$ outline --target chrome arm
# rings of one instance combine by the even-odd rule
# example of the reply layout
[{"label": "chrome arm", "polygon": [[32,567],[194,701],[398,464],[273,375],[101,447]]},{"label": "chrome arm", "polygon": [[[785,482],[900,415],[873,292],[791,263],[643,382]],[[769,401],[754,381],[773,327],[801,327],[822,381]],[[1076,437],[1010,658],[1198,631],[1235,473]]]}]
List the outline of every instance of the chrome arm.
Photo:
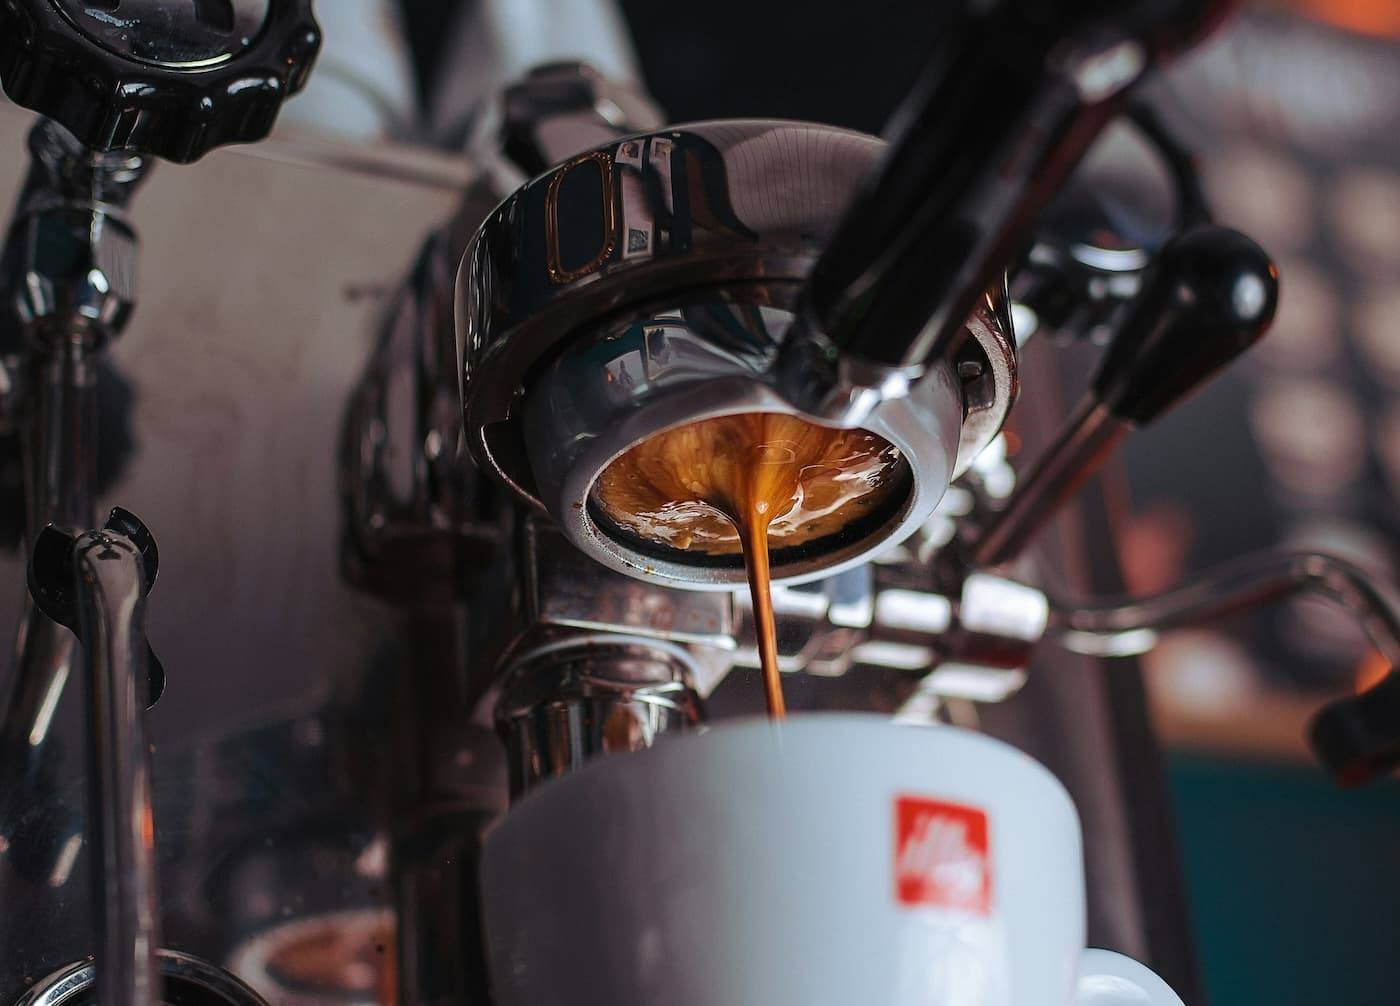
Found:
[{"label": "chrome arm", "polygon": [[1091,396],[1080,402],[1060,433],[1019,481],[1006,506],[994,515],[973,546],[972,564],[978,567],[996,566],[1014,559],[1044,527],[1046,523],[1116,447],[1130,430],[1129,426]]},{"label": "chrome arm", "polygon": [[1067,648],[1084,654],[1121,656],[1145,652],[1155,645],[1158,632],[1229,616],[1306,592],[1325,598],[1355,618],[1392,669],[1385,677],[1365,690],[1330,702],[1313,715],[1307,737],[1317,759],[1339,785],[1354,785],[1385,775],[1400,765],[1400,594],[1394,586],[1341,559],[1317,552],[1269,552],[1228,563],[1185,586],[1144,599],[1100,608],[1076,608],[1057,602],[1052,613],[1047,637]]},{"label": "chrome arm", "polygon": [[97,981],[98,1001],[123,1006],[148,1006],[159,1000],[158,914],[149,749],[145,720],[151,658],[144,634],[145,600],[157,568],[155,544],[140,521],[118,509],[102,529],[72,535],[51,525],[36,538],[29,582],[36,605],[48,617],[75,630],[83,643],[88,691],[88,836],[94,850],[92,863],[99,945]]},{"label": "chrome arm", "polygon": [[1400,592],[1346,560],[1317,552],[1266,552],[1236,560],[1199,575],[1192,583],[1145,598],[1105,606],[1078,607],[1053,599],[1046,638],[1070,650],[1087,655],[1118,656],[1144,653],[1154,647],[1158,633],[1222,618],[1277,602],[1300,593],[1318,594],[1354,617],[1366,632],[1371,641],[1392,666],[1400,666]]},{"label": "chrome arm", "polygon": [[80,602],[81,631],[89,661],[89,715],[92,732],[89,775],[91,793],[89,798],[94,846],[102,851],[93,861],[94,877],[101,887],[97,918],[101,935],[98,977],[99,1002],[141,1005],[157,1002],[158,982],[155,957],[159,941],[151,782],[145,722],[146,649],[141,628],[144,612],[144,583],[140,553],[128,539],[105,533],[83,535],[74,547]]}]

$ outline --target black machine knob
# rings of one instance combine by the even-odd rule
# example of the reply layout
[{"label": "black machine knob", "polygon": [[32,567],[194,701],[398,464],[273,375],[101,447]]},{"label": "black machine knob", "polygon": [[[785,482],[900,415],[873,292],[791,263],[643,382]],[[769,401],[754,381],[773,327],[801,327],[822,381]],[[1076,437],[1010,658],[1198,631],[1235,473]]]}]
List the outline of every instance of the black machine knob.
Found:
[{"label": "black machine knob", "polygon": [[320,30],[312,15],[310,0],[0,0],[0,82],[13,101],[58,121],[88,147],[98,151],[129,150],[188,164],[216,146],[262,139],[271,129],[283,100],[303,86],[320,45]]},{"label": "black machine knob", "polygon": [[1364,783],[1400,768],[1400,675],[1393,670],[1386,678],[1362,693],[1330,703],[1315,716],[1309,727],[1309,737],[1314,753],[1336,782],[1342,785],[1355,785]]},{"label": "black machine knob", "polygon": [[1092,384],[1096,397],[1117,419],[1144,426],[1222,370],[1266,332],[1273,318],[1278,298],[1278,272],[1267,253],[1242,233],[1214,225],[1199,225],[1176,236],[1165,245],[1149,269],[1140,293],[1128,307]]}]

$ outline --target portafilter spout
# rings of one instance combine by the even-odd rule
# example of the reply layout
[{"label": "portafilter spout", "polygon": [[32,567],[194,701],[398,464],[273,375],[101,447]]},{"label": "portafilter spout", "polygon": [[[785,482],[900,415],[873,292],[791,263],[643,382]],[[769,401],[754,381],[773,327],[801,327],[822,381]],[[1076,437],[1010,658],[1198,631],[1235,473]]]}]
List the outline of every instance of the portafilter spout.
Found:
[{"label": "portafilter spout", "polygon": [[[578,155],[522,186],[490,214],[466,250],[457,282],[457,325],[467,443],[475,461],[553,519],[575,545],[608,567],[666,586],[729,590],[745,581],[741,556],[708,554],[630,535],[609,520],[598,498],[599,475],[621,454],[656,435],[697,421],[746,413],[778,413],[814,421],[779,392],[773,371],[802,284],[885,145],[875,138],[822,125],[734,119],[632,135]],[[1003,285],[998,282],[979,299],[966,324],[966,353],[930,367],[917,384],[865,416],[861,426],[898,452],[879,503],[836,514],[832,532],[773,554],[773,578],[790,581],[816,578],[855,564],[912,533],[930,515],[949,483],[997,432],[1015,394],[1015,355]]]}]

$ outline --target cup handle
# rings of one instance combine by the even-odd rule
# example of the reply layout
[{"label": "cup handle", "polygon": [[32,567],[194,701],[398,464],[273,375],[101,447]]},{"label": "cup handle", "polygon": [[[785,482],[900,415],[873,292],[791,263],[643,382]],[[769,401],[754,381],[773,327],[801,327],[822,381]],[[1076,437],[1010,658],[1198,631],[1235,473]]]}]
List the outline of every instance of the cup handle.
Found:
[{"label": "cup handle", "polygon": [[1182,1001],[1166,982],[1144,965],[1124,955],[1101,949],[1086,949],[1081,955],[1075,996],[1073,1000],[1074,1006],[1184,1006]]}]

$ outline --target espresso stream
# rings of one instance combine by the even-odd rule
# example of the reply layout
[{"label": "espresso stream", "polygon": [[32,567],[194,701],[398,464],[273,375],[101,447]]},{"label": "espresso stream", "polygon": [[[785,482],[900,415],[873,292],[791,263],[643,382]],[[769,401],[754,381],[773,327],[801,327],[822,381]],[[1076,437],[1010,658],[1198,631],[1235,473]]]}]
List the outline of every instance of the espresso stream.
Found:
[{"label": "espresso stream", "polygon": [[658,434],[627,451],[606,467],[593,491],[594,501],[613,524],[642,539],[677,549],[716,555],[742,554],[751,591],[755,625],[769,715],[776,719],[784,715],[770,583],[770,550],[799,546],[830,536],[887,499],[894,489],[899,452],[885,440],[866,431],[825,428],[786,414],[748,413],[700,421]]}]

